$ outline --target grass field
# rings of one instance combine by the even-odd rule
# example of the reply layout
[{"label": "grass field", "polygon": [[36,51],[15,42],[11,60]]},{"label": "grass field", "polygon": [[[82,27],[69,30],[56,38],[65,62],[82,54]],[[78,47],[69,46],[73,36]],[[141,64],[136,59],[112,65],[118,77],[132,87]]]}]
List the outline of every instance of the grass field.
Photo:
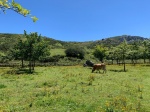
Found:
[{"label": "grass field", "polygon": [[51,49],[50,52],[51,52],[51,56],[58,55],[65,55],[65,49]]},{"label": "grass field", "polygon": [[123,67],[116,65],[107,65],[107,73],[105,74],[95,72],[91,74],[91,69],[86,67],[78,66],[62,66],[56,67],[58,66],[46,67],[35,67],[35,73],[31,75],[27,74],[16,74],[12,68],[0,68],[0,112],[45,112],[150,112],[150,66],[146,66],[138,65],[135,66],[127,65],[127,72],[122,71]]}]

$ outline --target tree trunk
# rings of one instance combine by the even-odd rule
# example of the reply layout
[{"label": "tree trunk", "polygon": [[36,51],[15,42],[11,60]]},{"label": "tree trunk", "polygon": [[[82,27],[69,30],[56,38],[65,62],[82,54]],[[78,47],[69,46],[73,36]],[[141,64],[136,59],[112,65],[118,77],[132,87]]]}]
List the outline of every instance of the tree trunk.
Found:
[{"label": "tree trunk", "polygon": [[21,68],[25,67],[24,66],[24,62],[22,57],[21,62]]},{"label": "tree trunk", "polygon": [[146,62],[146,60],[144,56],[144,65]]},{"label": "tree trunk", "polygon": [[124,73],[126,70],[125,61],[124,64]]},{"label": "tree trunk", "polygon": [[113,60],[112,58],[112,66],[113,64],[114,58]]},{"label": "tree trunk", "polygon": [[32,70],[34,71],[35,64],[35,60],[33,61],[32,62]]},{"label": "tree trunk", "polygon": [[29,73],[32,73],[32,61],[30,59],[29,64]]},{"label": "tree trunk", "polygon": [[118,60],[119,65],[120,67],[121,61],[121,60]]},{"label": "tree trunk", "polygon": [[124,73],[126,71],[125,60],[125,55],[123,53],[123,61],[124,69]]},{"label": "tree trunk", "polygon": [[117,65],[118,63],[118,59],[116,59]]},{"label": "tree trunk", "polygon": [[131,58],[131,63],[134,64],[133,58]]}]

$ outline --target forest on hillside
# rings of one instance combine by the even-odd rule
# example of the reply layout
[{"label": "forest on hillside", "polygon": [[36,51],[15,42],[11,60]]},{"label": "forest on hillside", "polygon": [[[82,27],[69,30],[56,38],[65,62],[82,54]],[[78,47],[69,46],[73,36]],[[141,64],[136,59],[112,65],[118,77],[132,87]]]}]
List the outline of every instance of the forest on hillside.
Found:
[{"label": "forest on hillside", "polygon": [[[54,39],[46,37],[43,37],[37,34],[33,35],[34,34],[7,34],[1,33],[0,36],[0,63],[2,64],[15,62],[20,60],[27,62],[30,60],[32,60],[37,63],[52,63],[56,65],[57,64],[63,63],[62,65],[67,62],[69,64],[74,64],[72,63],[79,64],[80,64],[86,61],[84,60],[94,60],[94,62],[106,60],[104,61],[113,64],[115,60],[116,64],[117,63],[123,62],[123,60],[132,60],[129,62],[133,63],[137,63],[137,60],[142,59],[142,63],[150,62],[150,43],[150,39],[138,36],[131,36],[127,35],[112,37],[94,41],[78,42],[68,42]],[[38,57],[34,56],[34,55],[30,58],[28,58],[32,56],[28,56],[30,53],[29,48],[29,41],[33,40],[33,46],[36,46],[36,48],[33,47],[32,50],[38,50],[37,54],[38,52],[39,53],[39,49],[44,49],[45,51],[40,50],[42,54],[38,54],[40,56]],[[38,40],[40,44],[38,44],[40,45],[34,44],[38,42]],[[41,47],[45,46],[47,49]],[[38,39],[38,38],[42,39],[39,41]],[[26,58],[23,55],[27,56]],[[24,46],[23,48],[20,46]],[[46,55],[44,55],[45,52]],[[56,52],[58,53],[53,53]]]}]

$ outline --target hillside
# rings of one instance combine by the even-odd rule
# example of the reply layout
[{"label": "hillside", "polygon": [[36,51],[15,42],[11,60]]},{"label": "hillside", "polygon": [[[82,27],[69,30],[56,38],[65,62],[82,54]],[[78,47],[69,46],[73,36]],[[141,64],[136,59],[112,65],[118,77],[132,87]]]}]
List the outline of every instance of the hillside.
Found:
[{"label": "hillside", "polygon": [[116,46],[123,42],[124,40],[124,39],[128,42],[126,43],[130,43],[129,44],[134,42],[147,40],[149,38],[146,38],[138,36],[123,35],[122,36],[118,36],[112,37],[107,38],[95,41],[90,45],[93,46],[100,44],[104,44],[103,45],[108,47],[111,46]]},{"label": "hillside", "polygon": [[[119,36],[111,37],[99,40],[94,41],[78,42],[69,42],[58,40],[52,39],[54,38],[45,37],[45,36],[43,37],[45,41],[49,42],[48,43],[51,47],[52,48],[67,48],[71,46],[78,46],[83,47],[92,48],[97,45],[102,44],[105,46],[116,46],[120,44],[125,38],[127,42],[130,43],[137,41],[142,41],[148,39],[143,37],[137,36],[133,36],[125,35],[121,35],[123,36]],[[14,44],[18,42],[19,38],[23,36],[22,34],[12,34],[4,33],[0,33],[0,51],[6,51],[11,48],[13,48]]]}]

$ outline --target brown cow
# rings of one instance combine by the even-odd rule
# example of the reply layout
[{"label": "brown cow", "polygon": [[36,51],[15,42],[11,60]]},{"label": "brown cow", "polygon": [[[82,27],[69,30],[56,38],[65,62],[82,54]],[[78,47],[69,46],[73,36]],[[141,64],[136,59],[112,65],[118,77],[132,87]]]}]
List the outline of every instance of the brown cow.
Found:
[{"label": "brown cow", "polygon": [[102,69],[104,74],[104,71],[106,74],[106,66],[103,62],[102,64],[94,64],[93,66],[92,73],[96,70],[98,70],[100,74],[100,68],[101,69]]}]

